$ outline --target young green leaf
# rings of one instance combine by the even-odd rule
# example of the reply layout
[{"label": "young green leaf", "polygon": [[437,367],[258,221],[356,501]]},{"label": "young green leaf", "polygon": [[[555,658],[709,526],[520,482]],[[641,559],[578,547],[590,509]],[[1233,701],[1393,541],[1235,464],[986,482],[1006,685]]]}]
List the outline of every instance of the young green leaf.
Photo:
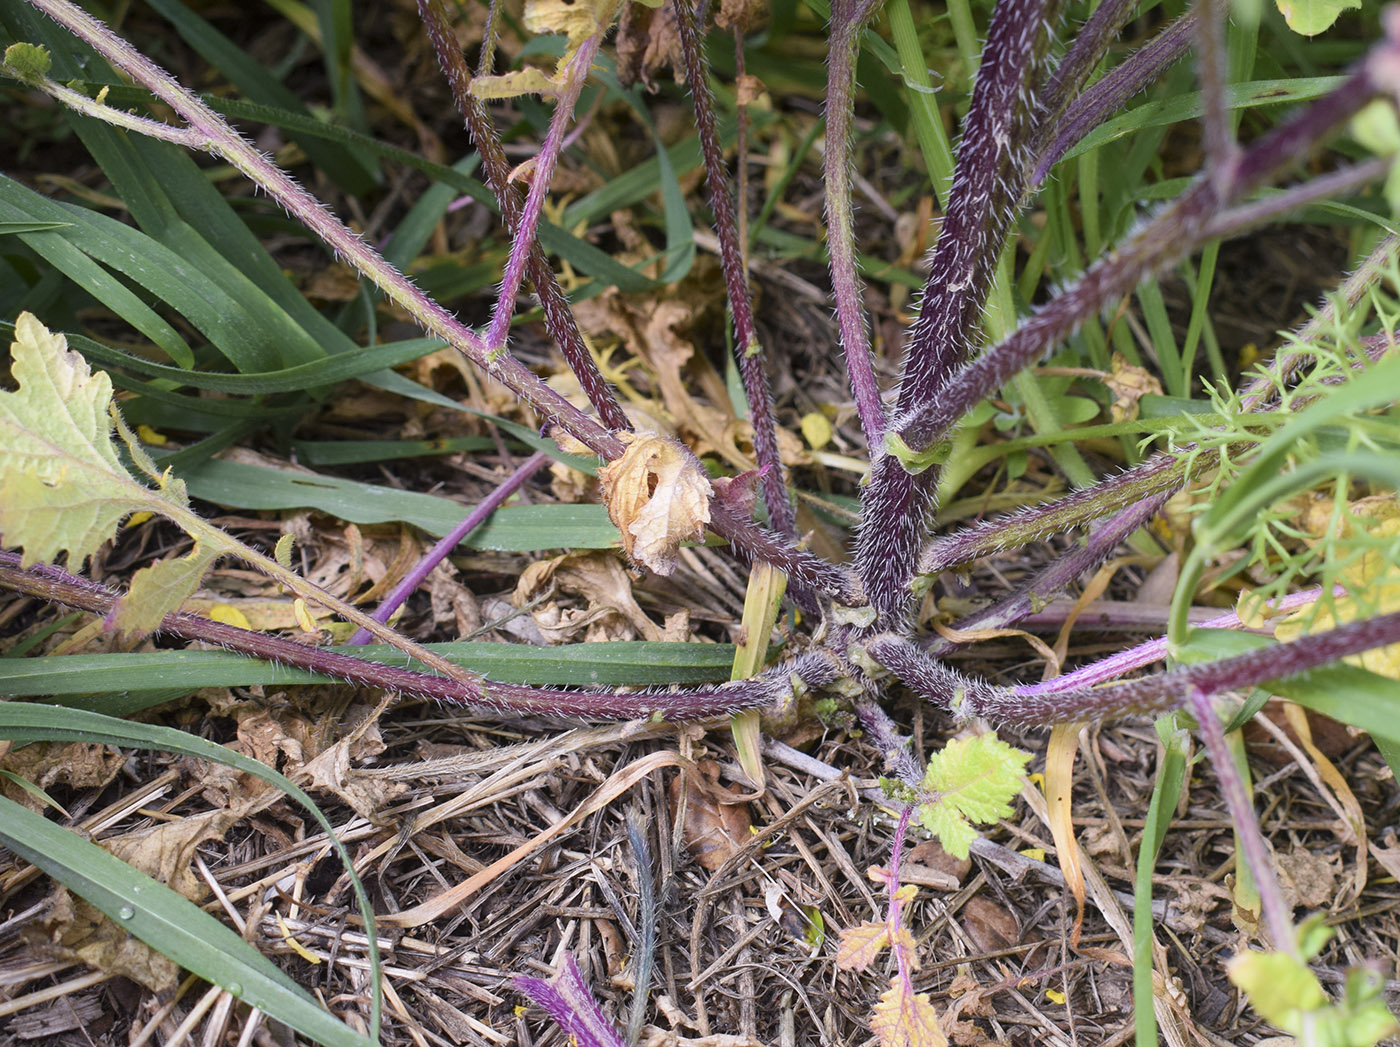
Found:
[{"label": "young green leaf", "polygon": [[923,783],[928,798],[918,805],[916,816],[922,825],[937,836],[947,852],[959,858],[967,858],[971,843],[978,836],[973,824],[989,824],[1012,813],[1010,802],[1020,788],[1020,779],[1032,755],[998,740],[994,732],[970,738],[953,740],[940,752],[931,757]]},{"label": "young green leaf", "polygon": [[1301,1037],[1306,1029],[1310,1041],[1340,1047],[1369,1047],[1400,1030],[1400,1026],[1387,1008],[1383,993],[1383,980],[1374,972],[1356,969],[1349,972],[1341,1002],[1332,1002],[1305,961],[1318,952],[1332,932],[1318,921],[1299,927],[1301,956],[1275,952],[1246,951],[1230,961],[1227,970],[1231,981],[1247,994],[1254,1009],[1267,1020],[1286,1032]]}]

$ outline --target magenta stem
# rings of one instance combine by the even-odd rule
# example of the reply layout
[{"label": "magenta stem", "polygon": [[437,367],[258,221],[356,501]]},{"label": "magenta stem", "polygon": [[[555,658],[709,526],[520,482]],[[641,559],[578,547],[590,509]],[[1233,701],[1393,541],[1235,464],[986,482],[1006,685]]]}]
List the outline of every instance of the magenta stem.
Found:
[{"label": "magenta stem", "polygon": [[[419,587],[427,577],[468,535],[479,527],[542,466],[552,459],[543,452],[535,452],[495,490],[476,506],[423,557],[392,590],[370,617],[386,625],[391,616]],[[369,643],[373,636],[361,627],[347,642],[350,647]]]},{"label": "magenta stem", "polygon": [[559,93],[544,143],[536,157],[525,202],[513,229],[514,239],[504,272],[499,296],[485,340],[489,353],[499,353],[505,345],[517,294],[523,280],[529,256],[534,246],[537,226],[578,98],[606,31],[600,29],[581,43],[563,71],[564,85]]}]

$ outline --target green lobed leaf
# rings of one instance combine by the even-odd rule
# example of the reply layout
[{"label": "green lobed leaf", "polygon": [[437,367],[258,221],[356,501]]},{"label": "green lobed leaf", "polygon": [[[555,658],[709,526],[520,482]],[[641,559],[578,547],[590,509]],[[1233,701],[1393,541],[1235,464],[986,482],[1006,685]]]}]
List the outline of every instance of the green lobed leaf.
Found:
[{"label": "green lobed leaf", "polygon": [[0,394],[0,537],[6,544],[23,547],[24,566],[51,561],[65,551],[71,563],[83,560],[114,534],[120,521],[134,509],[133,488],[140,502],[146,493],[122,468],[111,436],[113,423],[108,413],[112,395],[111,379],[100,372],[94,375],[81,355],[68,350],[63,335],[51,333],[29,312],[19,316],[11,349],[17,391]]},{"label": "green lobed leaf", "polygon": [[922,787],[931,797],[918,805],[917,814],[920,823],[939,838],[945,850],[958,858],[967,858],[971,844],[977,835],[974,824],[987,824],[1012,814],[1011,801],[1021,787],[1021,778],[1032,755],[1017,749],[998,739],[993,732],[965,739],[955,739],[930,758]]},{"label": "green lobed leaf", "polygon": [[1361,0],[1276,0],[1278,9],[1283,15],[1290,29],[1303,36],[1314,36],[1330,28],[1345,10],[1362,8]]}]

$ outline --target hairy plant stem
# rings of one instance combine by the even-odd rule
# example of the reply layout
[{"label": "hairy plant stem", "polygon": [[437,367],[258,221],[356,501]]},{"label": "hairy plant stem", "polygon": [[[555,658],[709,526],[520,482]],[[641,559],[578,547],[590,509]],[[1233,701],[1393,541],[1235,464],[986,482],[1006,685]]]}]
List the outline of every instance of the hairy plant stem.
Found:
[{"label": "hairy plant stem", "polygon": [[872,0],[835,0],[832,6],[825,118],[824,167],[829,263],[838,322],[850,386],[869,448],[879,448],[885,428],[885,413],[873,367],[869,329],[862,298],[862,283],[858,274],[855,252],[854,212],[851,180],[853,135],[852,131],[856,62],[862,32],[876,5]]},{"label": "hairy plant stem", "polygon": [[532,249],[536,247],[536,231],[550,185],[578,99],[606,31],[606,26],[600,26],[593,34],[581,42],[563,71],[564,84],[558,93],[545,139],[533,162],[526,199],[512,227],[512,246],[504,269],[499,295],[486,336],[487,351],[493,355],[504,350],[510,321]]},{"label": "hairy plant stem", "polygon": [[[1034,148],[1037,159],[1029,180],[1030,187],[1040,186],[1052,168],[1069,150],[1094,128],[1119,111],[1129,99],[1155,81],[1189,49],[1196,30],[1197,14],[1193,11],[1180,17],[1158,33],[1148,42],[1086,90],[1078,94],[1064,92],[1065,105],[1062,116],[1056,120],[1047,120]],[[1101,5],[1091,18],[1091,22],[1109,5]],[[1068,53],[1060,68],[1070,60]]]},{"label": "hairy plant stem", "polygon": [[[1098,567],[1130,536],[1154,517],[1174,492],[1167,490],[1130,504],[1093,529],[1084,543],[1037,573],[1011,596],[954,624],[953,628],[959,632],[1007,627],[1014,624],[1044,605],[1057,593],[1085,573]],[[955,645],[939,637],[926,650],[931,656]]]},{"label": "hairy plant stem", "polygon": [[507,354],[490,352],[483,340],[422,291],[209,108],[192,93],[106,27],[67,0],[27,0],[33,6],[59,23],[171,108],[205,141],[204,149],[232,164],[379,288],[393,302],[406,310],[425,331],[444,340],[546,417],[606,459],[618,457],[623,449],[621,442],[544,383],[539,377]]},{"label": "hairy plant stem", "polygon": [[[1194,476],[1188,459],[1166,452],[1158,452],[1137,466],[1052,502],[994,518],[933,540],[919,557],[918,570],[919,574],[933,574],[959,566],[992,554],[1023,546],[1103,518],[1120,506],[1129,505],[1157,495],[1177,491]],[[1203,471],[1208,463],[1197,459],[1196,472]]]},{"label": "hairy plant stem", "polygon": [[[803,654],[759,676],[703,689],[641,691],[629,693],[541,688],[488,681],[457,668],[454,679],[350,656],[337,649],[321,648],[237,627],[183,612],[166,615],[158,632],[215,646],[357,684],[435,700],[493,716],[524,715],[611,720],[656,717],[679,720],[705,719],[780,701],[793,692],[794,678],[815,689],[831,683],[846,671],[837,658],[824,651]],[[0,550],[0,587],[102,616],[108,615],[120,594],[46,564],[22,570],[19,556]]]},{"label": "hairy plant stem", "polygon": [[1210,757],[1246,863],[1252,873],[1258,890],[1264,922],[1274,949],[1298,957],[1298,948],[1292,925],[1291,909],[1284,897],[1250,796],[1227,743],[1220,719],[1210,698],[1199,687],[1189,687],[1184,705],[1197,722],[1197,730]]},{"label": "hairy plant stem", "polygon": [[1201,117],[1205,150],[1205,173],[1221,200],[1228,197],[1240,151],[1229,116],[1226,98],[1226,86],[1228,78],[1228,60],[1225,36],[1226,0],[1196,0],[1197,19],[1195,35],[1202,109]]},{"label": "hairy plant stem", "polygon": [[[1089,316],[1129,292],[1141,279],[1160,271],[1205,243],[1208,226],[1221,210],[1246,196],[1279,169],[1293,162],[1364,105],[1376,93],[1387,73],[1386,61],[1397,61],[1393,42],[1380,47],[1338,88],[1250,146],[1232,167],[1223,197],[1209,178],[1203,178],[1122,246],[1090,267],[1076,283],[1023,322],[1012,334],[940,385],[937,397],[910,408],[892,422],[891,431],[912,453],[921,454],[949,435],[954,424],[986,396],[1055,347]],[[920,536],[936,490],[928,473],[910,474],[897,456],[887,455],[875,464],[865,502],[865,518],[861,532],[861,571],[885,628],[896,626],[908,613],[914,544]]]},{"label": "hairy plant stem", "polygon": [[[995,7],[963,133],[949,203],[930,263],[930,274],[911,337],[897,397],[898,412],[906,413],[933,399],[939,399],[947,380],[970,355],[998,255],[1023,189],[1028,164],[1023,154],[1033,129],[1031,91],[1039,80],[1050,27],[1061,0],[1003,0]],[[934,494],[936,472],[910,475],[896,457],[872,446],[873,471],[863,504],[863,522],[858,536],[857,564],[883,628],[903,626],[911,610],[911,596],[908,584]]]},{"label": "hairy plant stem", "polygon": [[[471,95],[469,87],[472,78],[464,56],[451,30],[443,0],[417,0],[419,14],[468,130],[482,160],[482,173],[498,202],[506,227],[518,241],[523,201],[510,176],[511,167],[485,102]],[[605,426],[613,430],[630,430],[632,426],[612,390],[600,372],[580,332],[566,297],[542,247],[532,238],[525,262],[527,275],[542,308],[545,326]]]},{"label": "hairy plant stem", "polygon": [[1024,321],[1010,336],[959,371],[945,386],[937,403],[925,403],[897,419],[892,428],[915,453],[924,451],[949,433],[953,425],[982,399],[1060,343],[1086,318],[1130,291],[1142,279],[1159,272],[1204,244],[1208,227],[1217,214],[1263,184],[1269,176],[1298,159],[1368,102],[1379,89],[1369,64],[1397,56],[1380,49],[1334,91],[1312,103],[1299,114],[1253,143],[1241,155],[1222,198],[1209,179],[1201,179],[1120,247],[1091,266],[1076,283]]},{"label": "hairy plant stem", "polygon": [[[385,598],[371,616],[377,621],[386,623],[396,610],[416,591],[431,572],[473,531],[480,526],[510,497],[517,491],[543,466],[552,459],[543,452],[536,452],[530,457],[474,508],[433,547],[404,577]],[[351,646],[370,643],[371,634],[363,628],[356,631],[346,643]]]},{"label": "hairy plant stem", "polygon": [[957,672],[924,654],[913,642],[891,633],[874,636],[863,644],[870,657],[931,703],[964,718],[984,717],[994,722],[1025,726],[1048,726],[1056,723],[1162,713],[1181,708],[1190,688],[1198,689],[1207,697],[1305,673],[1362,652],[1400,642],[1400,612],[1394,612],[1210,663],[1188,666],[1147,677],[1099,686],[1082,686],[1052,690],[1045,685],[999,687]]},{"label": "hairy plant stem", "polygon": [[697,135],[700,142],[734,329],[735,346],[753,430],[755,457],[762,474],[762,491],[773,530],[789,538],[796,536],[795,510],[785,482],[785,472],[779,456],[772,398],[754,318],[751,297],[722,148],[719,139],[713,99],[696,11],[690,0],[670,0],[676,13],[686,77],[693,101]]},{"label": "hairy plant stem", "polygon": [[[1084,94],[1084,87],[1121,31],[1137,13],[1142,0],[1103,0],[1081,27],[1039,94],[1043,114],[1040,128],[1035,135],[1032,153],[1037,156],[1041,154],[1044,142],[1057,133],[1067,113]],[[1032,175],[1031,183],[1036,184],[1040,179]]]}]

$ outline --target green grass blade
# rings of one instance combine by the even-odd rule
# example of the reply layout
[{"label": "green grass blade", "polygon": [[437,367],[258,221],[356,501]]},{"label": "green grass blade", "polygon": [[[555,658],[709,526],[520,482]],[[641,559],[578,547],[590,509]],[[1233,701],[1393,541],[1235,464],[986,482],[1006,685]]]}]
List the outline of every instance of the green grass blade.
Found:
[{"label": "green grass blade", "polygon": [[[316,474],[285,471],[212,459],[183,474],[191,495],[234,509],[316,509],[346,521],[362,524],[396,521],[411,523],[436,536],[446,535],[471,508],[445,498]],[[618,547],[620,537],[602,505],[562,504],[505,507],[463,541],[468,547],[501,551],[522,552],[569,547],[595,549]]]},{"label": "green grass blade", "polygon": [[[626,641],[603,644],[578,644],[544,648],[518,644],[460,641],[424,645],[430,650],[471,671],[500,682],[560,686],[598,686],[698,684],[729,680],[735,645]],[[11,697],[50,697],[102,696],[146,690],[157,679],[163,688],[182,688],[187,692],[204,687],[277,686],[334,683],[335,679],[222,650],[188,650],[121,654],[71,655],[0,660],[0,694]],[[397,651],[381,644],[341,649],[340,653],[388,664],[407,666],[409,661]]]},{"label": "green grass blade", "polygon": [[198,737],[157,725],[132,723],[87,711],[13,702],[0,704],[0,737],[19,742],[42,741],[97,742],[110,745],[162,751],[213,761],[253,775],[277,787],[309,811],[330,840],[347,872],[365,923],[371,976],[371,1037],[360,1036],[331,1015],[256,949],[200,908],[91,843],[0,796],[0,838],[20,856],[82,896],[123,927],[183,967],[329,1047],[363,1047],[378,1040],[381,1005],[379,959],[372,910],[350,858],[324,814],[304,791],[265,764]]}]

